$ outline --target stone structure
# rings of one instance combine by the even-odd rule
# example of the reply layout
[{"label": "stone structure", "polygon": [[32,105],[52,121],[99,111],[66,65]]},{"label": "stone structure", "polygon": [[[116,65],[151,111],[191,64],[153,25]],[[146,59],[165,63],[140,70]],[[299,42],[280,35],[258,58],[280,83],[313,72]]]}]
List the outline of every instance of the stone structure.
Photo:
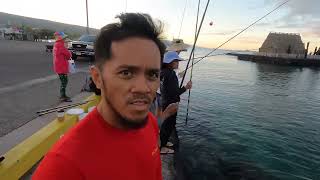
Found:
[{"label": "stone structure", "polygon": [[305,52],[305,48],[300,35],[299,34],[285,33],[279,33],[271,32],[269,34],[259,50],[259,52],[267,53],[280,54],[304,54]]}]

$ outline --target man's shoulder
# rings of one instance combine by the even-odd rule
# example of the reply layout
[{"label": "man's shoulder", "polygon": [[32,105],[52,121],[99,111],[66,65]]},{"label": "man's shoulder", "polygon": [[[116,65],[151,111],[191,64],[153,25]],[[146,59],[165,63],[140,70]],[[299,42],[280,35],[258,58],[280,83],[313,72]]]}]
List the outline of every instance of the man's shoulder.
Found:
[{"label": "man's shoulder", "polygon": [[[76,173],[76,175],[79,175],[79,171],[82,163],[78,160],[85,156],[88,151],[88,147],[93,147],[88,144],[90,142],[86,136],[90,136],[86,128],[90,128],[91,127],[86,125],[91,121],[88,116],[87,122],[84,120],[82,121],[63,135],[60,138],[49,152],[45,156],[41,162],[35,174],[36,179],[44,179],[50,177],[53,179],[58,173],[61,177],[70,177],[65,171],[71,171],[67,173]],[[54,173],[50,171],[56,172]],[[61,179],[67,179],[63,178]]]},{"label": "man's shoulder", "polygon": [[152,127],[155,131],[157,133],[159,129],[158,127],[157,118],[150,112],[149,111],[148,118],[149,119],[151,126],[152,124]]},{"label": "man's shoulder", "polygon": [[68,132],[61,136],[59,140],[50,151],[61,155],[67,155],[65,156],[71,155],[75,153],[80,153],[85,152],[85,150],[89,143],[92,144],[94,143],[94,137],[92,136],[95,136],[99,128],[97,128],[97,123],[93,122],[96,121],[92,115],[89,115],[86,117],[74,127],[69,130]]},{"label": "man's shoulder", "polygon": [[153,122],[153,121],[156,122],[156,118],[157,119],[153,113],[149,112],[148,115],[148,119]]}]

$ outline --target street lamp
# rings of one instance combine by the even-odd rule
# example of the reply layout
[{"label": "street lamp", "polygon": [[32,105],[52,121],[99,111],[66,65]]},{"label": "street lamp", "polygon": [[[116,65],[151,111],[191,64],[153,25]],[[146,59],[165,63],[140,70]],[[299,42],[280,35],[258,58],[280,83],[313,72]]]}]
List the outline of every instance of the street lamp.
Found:
[{"label": "street lamp", "polygon": [[127,11],[127,0],[125,0],[125,14]]},{"label": "street lamp", "polygon": [[88,36],[89,34],[89,24],[88,11],[88,0],[86,0],[86,11],[87,23],[86,32]]}]

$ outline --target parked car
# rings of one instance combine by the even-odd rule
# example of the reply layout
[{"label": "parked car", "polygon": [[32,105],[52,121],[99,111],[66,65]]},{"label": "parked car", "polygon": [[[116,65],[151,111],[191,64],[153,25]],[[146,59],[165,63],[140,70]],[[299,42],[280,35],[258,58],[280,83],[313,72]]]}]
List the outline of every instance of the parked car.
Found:
[{"label": "parked car", "polygon": [[72,41],[69,45],[68,49],[71,51],[72,55],[72,59],[76,60],[78,56],[83,57],[88,57],[92,60],[94,60],[94,54],[95,56],[94,49],[94,44],[96,37],[95,35],[82,35],[79,39],[78,41]]}]

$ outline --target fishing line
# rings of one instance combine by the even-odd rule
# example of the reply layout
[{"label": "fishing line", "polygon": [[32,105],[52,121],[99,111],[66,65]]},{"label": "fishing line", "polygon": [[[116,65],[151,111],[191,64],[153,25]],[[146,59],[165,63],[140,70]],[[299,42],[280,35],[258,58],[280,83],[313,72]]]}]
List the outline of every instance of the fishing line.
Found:
[{"label": "fishing line", "polygon": [[178,37],[179,40],[180,38],[180,36],[183,23],[186,10],[186,8],[188,0],[186,0],[185,5],[183,12],[181,21],[180,26]]},{"label": "fishing line", "polygon": [[208,8],[208,6],[210,2],[210,0],[208,0],[206,5],[205,10],[203,14],[199,28],[197,32],[196,38],[195,38],[193,46],[190,54],[189,59],[187,63],[187,65],[183,76],[182,79],[180,86],[180,88],[182,87],[183,83],[184,80],[186,75],[187,69],[189,66],[192,56],[193,52],[194,52],[197,41],[200,33],[203,22]]},{"label": "fishing line", "polygon": [[[230,38],[226,41],[216,48],[214,49],[206,55],[201,58],[200,60],[196,61],[193,65],[197,64],[198,63],[204,59],[204,58],[208,57],[214,52],[232,40],[244,32],[248,29],[253,26],[260,21],[271,14],[272,13],[277,10],[281,7],[288,3],[288,2],[292,0],[286,0],[271,11],[269,12],[265,15],[258,19],[235,35]],[[187,74],[187,69],[191,68],[189,66],[189,61],[188,63],[185,70],[184,75],[182,79],[181,84],[182,86],[184,79],[186,72]],[[194,47],[193,48],[194,50]],[[192,51],[193,53],[193,50]]]},{"label": "fishing line", "polygon": [[[196,22],[195,35],[195,39],[196,39],[198,28],[199,11],[200,5],[200,0],[198,2],[197,15]],[[189,89],[187,108],[187,112],[186,117],[185,124],[187,124],[189,111],[190,97],[191,93],[191,89]],[[193,71],[194,59],[195,59],[194,55],[194,51],[193,50],[192,64],[191,68],[190,81],[192,80]]]}]

